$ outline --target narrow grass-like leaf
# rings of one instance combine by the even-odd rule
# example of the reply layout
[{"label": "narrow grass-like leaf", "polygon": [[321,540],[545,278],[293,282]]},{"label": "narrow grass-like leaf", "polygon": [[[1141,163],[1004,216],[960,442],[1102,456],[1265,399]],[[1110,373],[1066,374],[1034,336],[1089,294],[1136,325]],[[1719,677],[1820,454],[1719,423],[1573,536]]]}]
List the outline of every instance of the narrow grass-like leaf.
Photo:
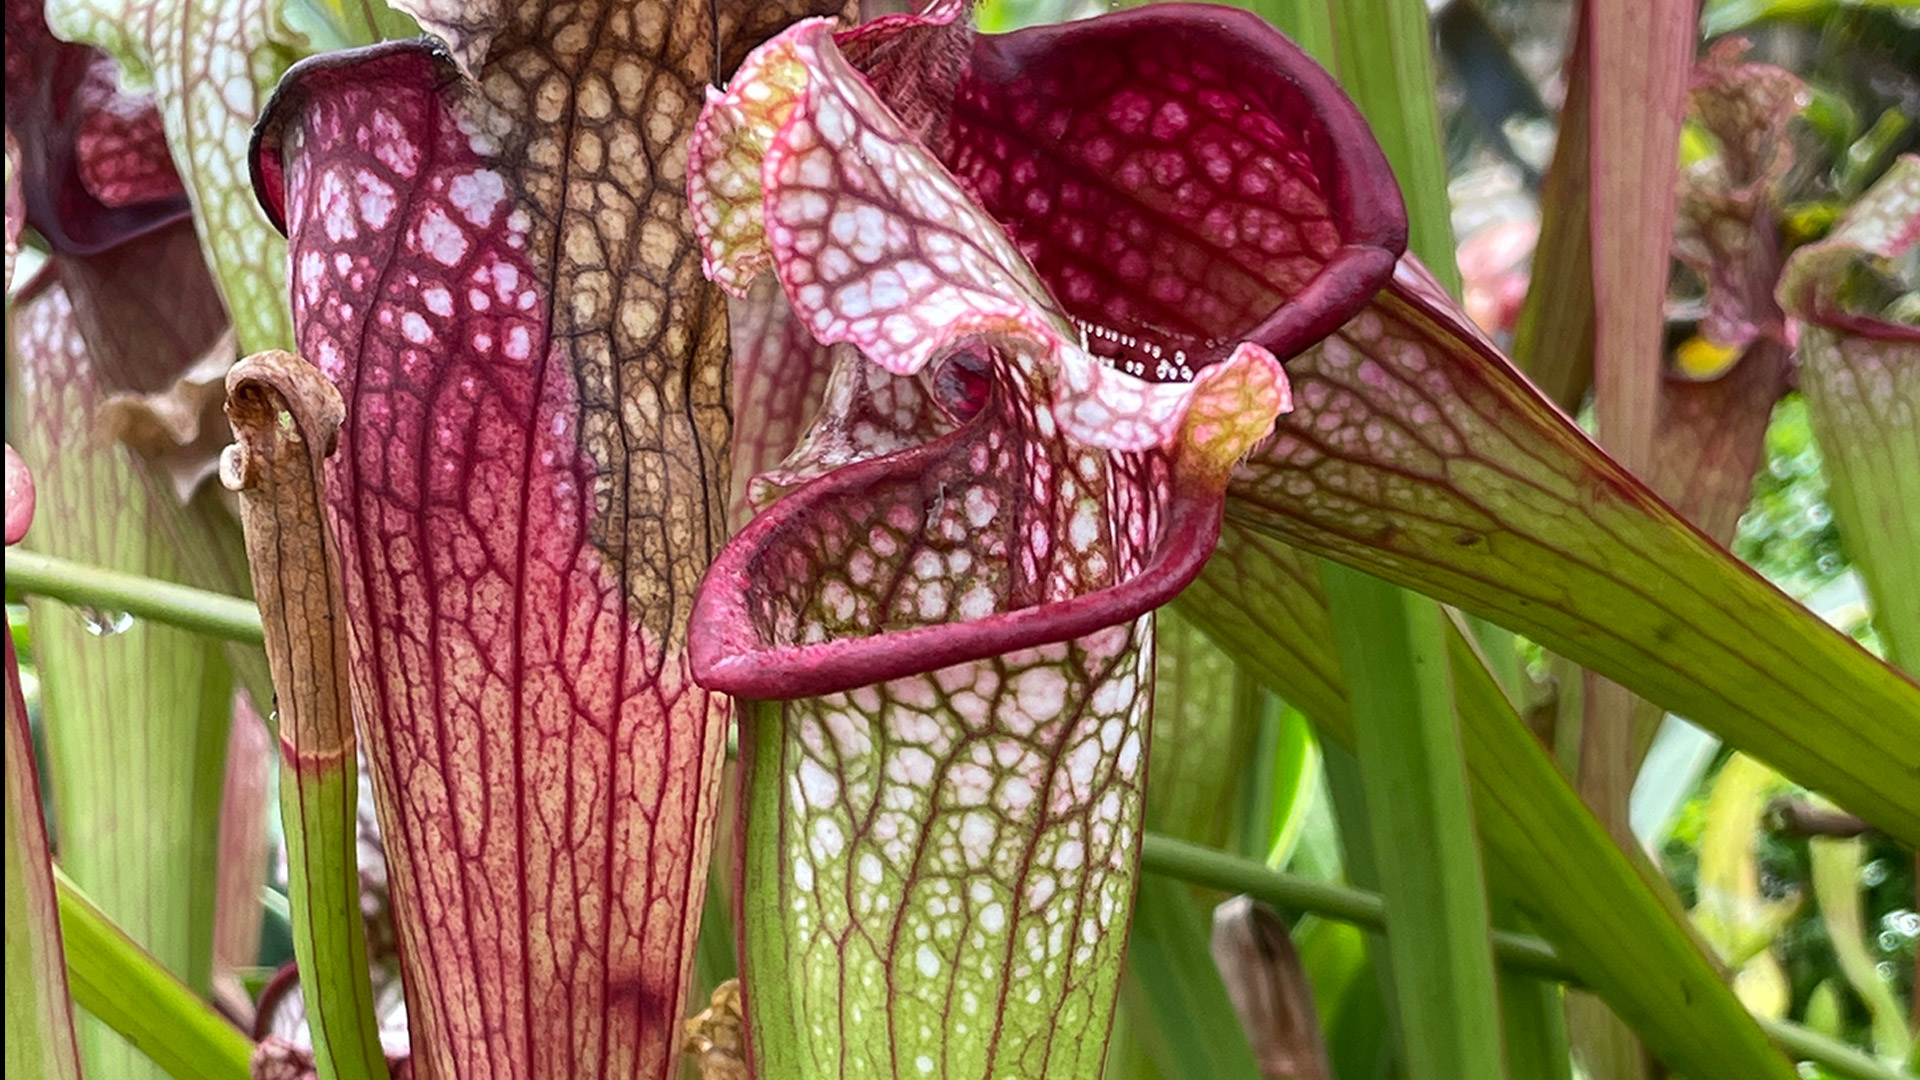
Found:
[{"label": "narrow grass-like leaf", "polygon": [[1444,659],[1439,614],[1433,602],[1355,570],[1329,563],[1324,570],[1335,637],[1351,694],[1351,712],[1376,860],[1392,926],[1387,940],[1393,961],[1406,1068],[1414,1079],[1504,1075],[1496,987],[1488,941],[1488,907]]},{"label": "narrow grass-like leaf", "polygon": [[1234,5],[1256,14],[1283,32],[1308,54],[1330,71],[1338,73],[1339,63],[1333,14],[1329,4],[1321,0],[1242,0]]},{"label": "narrow grass-like leaf", "polygon": [[1435,86],[1432,38],[1427,6],[1417,0],[1318,0],[1329,9],[1338,63],[1334,68],[1344,88],[1366,117],[1391,165],[1407,203],[1409,250],[1427,263],[1450,293],[1458,295],[1461,283],[1454,256],[1455,245],[1447,193],[1447,166],[1442,146]]},{"label": "narrow grass-like leaf", "polygon": [[[1552,981],[1502,969],[1497,974],[1507,1075],[1512,1080],[1573,1080],[1565,997],[1561,987]],[[1491,896],[1494,926],[1512,928],[1522,922],[1512,901],[1497,893]]]},{"label": "narrow grass-like leaf", "polygon": [[[1382,879],[1371,812],[1366,797],[1359,761],[1350,742],[1329,748],[1324,763],[1330,805],[1335,821],[1342,868],[1349,883],[1378,893]],[[1366,938],[1367,964],[1383,1022],[1381,1035],[1393,1043],[1381,1056],[1399,1068],[1406,1052],[1399,1015],[1400,995],[1391,949],[1384,934],[1375,932]]]},{"label": "narrow grass-like leaf", "polygon": [[1326,813],[1322,778],[1323,754],[1310,722],[1302,711],[1286,705],[1244,671],[1238,674],[1251,685],[1259,718],[1259,739],[1242,801],[1243,822],[1238,831],[1241,851],[1256,854],[1273,866],[1285,866],[1296,856],[1317,812]]},{"label": "narrow grass-like leaf", "polygon": [[242,361],[227,375],[227,407],[237,441],[222,464],[223,482],[238,493],[276,691],[281,768],[281,810],[286,844],[294,946],[320,1080],[372,1080],[385,1077],[386,1063],[379,1040],[360,901],[361,878],[357,864],[357,747],[348,676],[347,622],[341,607],[338,558],[326,529],[322,474],[344,412],[339,393],[314,368],[289,353],[263,353]]},{"label": "narrow grass-like leaf", "polygon": [[178,1080],[249,1080],[252,1044],[214,1009],[152,958],[56,868],[54,872],[69,980],[75,1002],[107,1026],[166,1075]]},{"label": "narrow grass-like leaf", "polygon": [[1370,936],[1353,925],[1314,916],[1296,922],[1296,943],[1322,1019],[1330,1060],[1337,1076],[1381,1077],[1390,1075],[1396,1057],[1387,1012],[1370,957]]}]

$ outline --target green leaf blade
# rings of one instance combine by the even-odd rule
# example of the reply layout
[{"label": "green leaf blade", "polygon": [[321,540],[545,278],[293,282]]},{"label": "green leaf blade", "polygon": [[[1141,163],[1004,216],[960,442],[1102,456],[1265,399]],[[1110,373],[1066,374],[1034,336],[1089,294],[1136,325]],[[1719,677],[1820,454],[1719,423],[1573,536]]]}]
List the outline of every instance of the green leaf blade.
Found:
[{"label": "green leaf blade", "polygon": [[1907,841],[1920,834],[1920,685],[1881,663],[1768,584],[1688,524],[1594,445],[1501,357],[1406,263],[1396,283],[1340,334],[1289,365],[1300,409],[1282,419],[1276,442],[1245,466],[1230,493],[1228,519],[1454,604],[1522,633],[1712,731]]},{"label": "green leaf blade", "polygon": [[1413,1079],[1504,1075],[1497,993],[1489,944],[1488,905],[1472,823],[1467,782],[1447,687],[1438,612],[1432,603],[1360,572],[1329,563],[1324,571],[1338,649],[1349,686],[1362,782],[1390,927],[1387,942],[1392,956],[1406,1066]]},{"label": "green leaf blade", "polygon": [[60,920],[66,944],[67,970],[76,1003],[98,1018],[173,1080],[249,1080],[252,1047],[248,1040],[191,990],[149,956],[71,882],[56,869]]},{"label": "green leaf blade", "polygon": [[1674,1069],[1696,1076],[1732,1075],[1787,1080],[1794,1072],[1727,987],[1690,932],[1671,890],[1654,874],[1635,865],[1611,840],[1530,734],[1475,650],[1464,624],[1455,618],[1448,630],[1446,648],[1463,735],[1478,760],[1474,788],[1486,840],[1503,873],[1514,880],[1522,909],[1545,929],[1557,947],[1618,1014]]}]

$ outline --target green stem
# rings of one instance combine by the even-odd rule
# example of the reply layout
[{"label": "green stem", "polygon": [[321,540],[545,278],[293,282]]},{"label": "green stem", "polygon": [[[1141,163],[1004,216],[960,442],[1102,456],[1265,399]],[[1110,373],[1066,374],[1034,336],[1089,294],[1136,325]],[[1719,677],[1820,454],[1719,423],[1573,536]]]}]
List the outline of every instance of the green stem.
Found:
[{"label": "green stem", "polygon": [[[1143,835],[1142,868],[1150,872],[1238,894],[1245,894],[1283,909],[1314,914],[1374,930],[1387,929],[1386,903],[1378,893],[1272,870],[1263,864],[1150,832]],[[1519,933],[1496,931],[1492,936],[1494,954],[1508,969],[1578,985],[1580,975],[1543,939]]]},{"label": "green stem", "polygon": [[76,1003],[113,1029],[176,1080],[249,1080],[252,1045],[242,1034],[136,944],[103,913],[56,866],[54,870],[70,986]]},{"label": "green stem", "polygon": [[1830,1037],[1793,1023],[1761,1017],[1756,1017],[1760,1026],[1777,1045],[1796,1059],[1812,1062],[1830,1075],[1850,1080],[1913,1080],[1914,1074],[1882,1061]]},{"label": "green stem", "polygon": [[260,645],[264,640],[257,608],[252,601],[192,587],[93,566],[35,552],[10,549],[4,554],[7,597],[36,595],[70,604],[121,612],[224,640]]}]

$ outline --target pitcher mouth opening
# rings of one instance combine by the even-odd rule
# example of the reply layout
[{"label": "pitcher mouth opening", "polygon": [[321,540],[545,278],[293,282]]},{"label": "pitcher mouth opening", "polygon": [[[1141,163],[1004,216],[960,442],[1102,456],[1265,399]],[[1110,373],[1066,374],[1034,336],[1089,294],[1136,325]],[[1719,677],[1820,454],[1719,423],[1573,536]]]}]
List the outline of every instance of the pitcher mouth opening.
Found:
[{"label": "pitcher mouth opening", "polygon": [[[1016,589],[988,590],[986,603],[948,597],[949,620],[917,623],[878,614],[863,624],[837,619],[830,633],[815,609],[834,606],[846,586],[834,575],[797,575],[819,555],[821,536],[848,527],[844,506],[893,505],[892,520],[870,528],[842,553],[857,570],[861,563],[886,562],[865,548],[877,536],[899,536],[889,527],[918,512],[922,519],[905,530],[920,540],[969,513],[962,495],[945,492],[927,477],[976,446],[983,417],[922,446],[836,469],[783,496],[736,535],[709,569],[694,600],[688,652],[695,680],[710,690],[760,700],[783,700],[832,694],[964,663],[1071,640],[1136,619],[1169,602],[1198,575],[1218,542],[1224,493],[1173,483],[1163,454],[1125,455],[1158,474],[1143,495],[1160,498],[1153,534],[1138,568],[1101,587],[1057,597]],[[906,567],[893,565],[891,582],[874,583],[880,591],[897,591],[910,578]]]}]

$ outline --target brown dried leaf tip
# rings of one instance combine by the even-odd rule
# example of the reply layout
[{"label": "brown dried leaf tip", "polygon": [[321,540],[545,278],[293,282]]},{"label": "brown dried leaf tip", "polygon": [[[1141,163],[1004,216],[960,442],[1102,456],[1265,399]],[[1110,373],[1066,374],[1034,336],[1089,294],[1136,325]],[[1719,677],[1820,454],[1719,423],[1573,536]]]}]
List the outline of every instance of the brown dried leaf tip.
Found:
[{"label": "brown dried leaf tip", "polygon": [[294,447],[310,441],[308,452],[316,463],[332,453],[344,415],[344,404],[336,388],[312,365],[292,353],[269,351],[247,357],[228,372],[226,411],[238,440],[226,450],[221,464],[222,482],[230,491],[245,491],[255,486],[261,478],[259,470],[269,462],[260,457],[282,442]]},{"label": "brown dried leaf tip", "polygon": [[1241,895],[1216,908],[1210,950],[1265,1080],[1331,1080],[1333,1075],[1310,987],[1285,921],[1273,910]]},{"label": "brown dried leaf tip", "polygon": [[684,1022],[685,1038],[682,1051],[694,1055],[702,1080],[747,1080],[749,1072],[746,1060],[744,1020],[739,979],[729,979],[719,985],[712,994],[708,1008]]},{"label": "brown dried leaf tip", "polygon": [[226,488],[240,494],[242,520],[276,694],[282,750],[287,765],[293,769],[335,768],[352,763],[355,745],[347,677],[345,625],[338,612],[340,590],[336,556],[330,551],[321,487],[324,463],[335,447],[345,408],[339,392],[317,368],[292,353],[273,351],[253,355],[233,366],[226,379],[226,411],[236,440],[221,456],[221,479]]}]

